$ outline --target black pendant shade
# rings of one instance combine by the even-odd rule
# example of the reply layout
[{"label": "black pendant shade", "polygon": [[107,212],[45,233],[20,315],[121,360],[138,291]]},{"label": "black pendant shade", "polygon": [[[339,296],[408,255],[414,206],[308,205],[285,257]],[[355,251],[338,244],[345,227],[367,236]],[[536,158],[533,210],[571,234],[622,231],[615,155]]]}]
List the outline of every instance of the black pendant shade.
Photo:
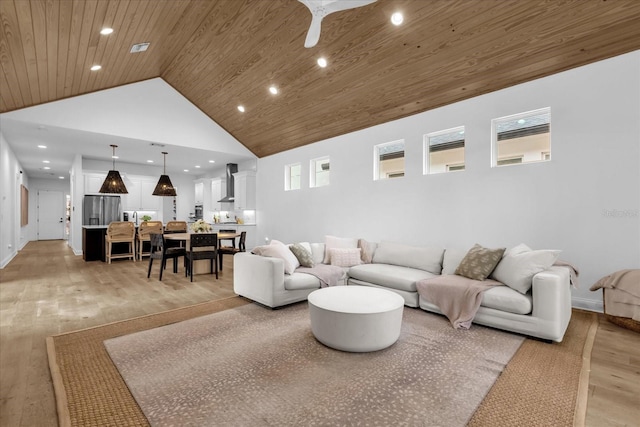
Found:
[{"label": "black pendant shade", "polygon": [[111,145],[113,152],[112,158],[113,160],[113,170],[109,171],[98,193],[126,194],[128,194],[127,189],[119,173],[115,168],[115,149],[118,145]]},{"label": "black pendant shade", "polygon": [[166,156],[167,152],[161,152],[164,156],[164,172],[161,176],[152,194],[156,196],[175,196],[177,195],[175,190],[168,175],[166,175]]},{"label": "black pendant shade", "polygon": [[101,193],[127,194],[128,192],[126,187],[118,171],[114,170],[110,170],[99,191]]}]

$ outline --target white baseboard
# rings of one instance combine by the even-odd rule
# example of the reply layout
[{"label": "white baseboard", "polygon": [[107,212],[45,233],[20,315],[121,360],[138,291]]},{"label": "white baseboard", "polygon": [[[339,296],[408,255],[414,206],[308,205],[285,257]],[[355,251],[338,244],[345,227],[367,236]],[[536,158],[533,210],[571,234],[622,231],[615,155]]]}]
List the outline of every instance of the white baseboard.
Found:
[{"label": "white baseboard", "polygon": [[572,306],[576,308],[580,308],[580,309],[603,313],[603,302],[601,301],[576,297],[572,297]]},{"label": "white baseboard", "polygon": [[17,255],[17,251],[13,251],[12,253],[8,254],[8,256],[0,262],[0,269],[2,269],[6,267],[12,260]]}]

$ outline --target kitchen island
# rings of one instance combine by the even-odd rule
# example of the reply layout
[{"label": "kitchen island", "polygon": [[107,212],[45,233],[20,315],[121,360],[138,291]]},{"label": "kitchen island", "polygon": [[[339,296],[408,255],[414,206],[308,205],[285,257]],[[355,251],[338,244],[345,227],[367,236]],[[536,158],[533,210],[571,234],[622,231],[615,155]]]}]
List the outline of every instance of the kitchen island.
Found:
[{"label": "kitchen island", "polygon": [[[85,261],[101,261],[106,262],[106,247],[105,242],[108,225],[83,225],[82,241],[83,259]],[[112,253],[115,254],[128,252],[128,243],[113,243]]]}]

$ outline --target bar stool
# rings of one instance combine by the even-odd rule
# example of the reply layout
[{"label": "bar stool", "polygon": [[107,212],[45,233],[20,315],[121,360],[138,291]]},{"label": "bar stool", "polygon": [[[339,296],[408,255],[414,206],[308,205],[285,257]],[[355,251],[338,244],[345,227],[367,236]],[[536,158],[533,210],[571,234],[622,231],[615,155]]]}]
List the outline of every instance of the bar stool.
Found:
[{"label": "bar stool", "polygon": [[[108,263],[111,264],[111,259],[122,258],[130,258],[135,262],[136,255],[135,252],[135,228],[132,222],[124,221],[126,222],[111,222],[107,229],[105,242],[106,248],[106,258]],[[112,254],[112,247],[113,243],[129,243],[129,251],[125,253]]]}]

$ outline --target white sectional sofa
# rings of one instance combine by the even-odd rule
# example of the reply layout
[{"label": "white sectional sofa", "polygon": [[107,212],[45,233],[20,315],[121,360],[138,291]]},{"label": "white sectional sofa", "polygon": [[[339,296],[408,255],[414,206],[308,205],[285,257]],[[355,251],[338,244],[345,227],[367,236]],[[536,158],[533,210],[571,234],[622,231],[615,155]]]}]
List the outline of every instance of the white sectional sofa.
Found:
[{"label": "white sectional sofa", "polygon": [[[561,342],[571,317],[570,277],[568,268],[554,266],[533,276],[531,289],[524,294],[505,286],[497,286],[484,292],[481,303],[473,322],[546,340]],[[436,313],[441,313],[438,307],[420,297],[416,288],[416,282],[442,274],[453,274],[466,251],[411,246],[383,241],[376,249],[371,263],[356,265],[346,269],[345,284],[379,287],[394,291],[404,298],[406,306],[413,307]],[[284,274],[284,260],[277,258],[265,257],[247,253],[239,253],[234,256],[234,289],[235,293],[272,308],[278,307],[306,299],[309,293],[320,288],[320,281],[314,276],[296,271],[292,274]],[[320,264],[323,260],[324,244],[311,244],[314,261]]]}]

